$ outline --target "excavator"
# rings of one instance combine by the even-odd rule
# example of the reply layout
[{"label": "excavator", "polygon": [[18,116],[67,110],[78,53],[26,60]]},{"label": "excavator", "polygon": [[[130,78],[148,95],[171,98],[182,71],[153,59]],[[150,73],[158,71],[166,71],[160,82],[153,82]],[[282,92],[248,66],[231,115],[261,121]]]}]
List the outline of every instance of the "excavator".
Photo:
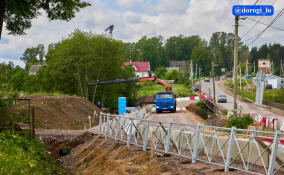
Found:
[{"label": "excavator", "polygon": [[118,79],[112,80],[98,81],[90,83],[88,83],[88,87],[100,85],[118,84],[122,83],[139,82],[154,82],[156,81],[157,83],[162,85],[166,87],[166,92],[159,92],[155,95],[156,101],[156,112],[159,113],[163,111],[167,111],[176,112],[176,96],[171,92],[172,90],[171,86],[167,83],[163,81],[158,78],[154,77],[144,77],[140,78],[134,78]]}]

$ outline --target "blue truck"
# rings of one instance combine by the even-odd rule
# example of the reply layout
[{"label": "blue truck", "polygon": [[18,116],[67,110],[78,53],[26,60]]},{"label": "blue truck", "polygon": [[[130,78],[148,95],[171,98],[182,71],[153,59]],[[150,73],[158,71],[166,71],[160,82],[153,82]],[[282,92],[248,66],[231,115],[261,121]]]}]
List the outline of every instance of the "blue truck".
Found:
[{"label": "blue truck", "polygon": [[[105,85],[112,84],[128,83],[133,82],[147,82],[151,81],[152,82],[156,81],[157,83],[162,85],[166,87],[166,92],[159,92],[155,95],[156,103],[156,112],[159,113],[163,111],[167,111],[176,112],[176,95],[175,95],[171,92],[172,90],[171,86],[167,83],[155,77],[141,77],[143,78],[136,77],[138,78],[133,78],[119,79],[102,81],[98,81],[86,84],[89,86]],[[153,102],[150,103],[153,104]]]},{"label": "blue truck", "polygon": [[165,111],[170,111],[174,113],[175,111],[176,113],[176,96],[171,92],[160,92],[155,95],[156,101],[156,113],[159,113]]}]

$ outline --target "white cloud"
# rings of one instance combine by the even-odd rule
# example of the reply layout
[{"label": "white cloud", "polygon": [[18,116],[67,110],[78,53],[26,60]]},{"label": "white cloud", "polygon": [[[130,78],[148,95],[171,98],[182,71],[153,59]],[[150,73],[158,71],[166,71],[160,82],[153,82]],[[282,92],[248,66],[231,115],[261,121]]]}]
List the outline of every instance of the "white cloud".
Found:
[{"label": "white cloud", "polygon": [[[15,36],[7,35],[6,30],[3,35],[6,41],[0,41],[0,57],[9,57],[6,55],[17,55],[17,57],[10,56],[13,58],[19,58],[26,48],[35,46],[40,43],[47,44],[59,41],[77,28],[102,34],[104,33],[104,29],[111,24],[115,25],[113,37],[116,39],[126,41],[136,41],[145,35],[149,37],[160,35],[166,38],[175,35],[183,34],[184,35],[199,35],[203,38],[209,40],[213,32],[223,31],[228,32],[233,32],[234,18],[231,11],[233,3],[240,4],[252,4],[252,0],[227,0],[223,1],[217,0],[180,0],[176,1],[172,0],[158,0],[156,4],[151,4],[149,0],[145,2],[141,0],[118,0],[116,1],[120,6],[129,7],[139,3],[141,9],[119,9],[111,8],[102,0],[97,0],[92,6],[82,10],[71,22],[57,21],[49,21],[44,15],[34,20],[32,29],[28,30],[26,36]],[[254,44],[259,45],[266,43],[283,43],[283,32],[275,31],[274,29],[270,29]],[[255,22],[246,20],[241,23],[240,32],[241,37]],[[258,24],[251,33],[247,34],[247,38],[251,37],[263,30],[265,26]],[[276,15],[284,5],[284,1],[276,1],[275,5]],[[274,25],[277,27],[284,28],[284,17],[281,17]],[[274,17],[264,17],[262,22],[269,23],[273,20]],[[272,0],[268,0],[268,4],[272,2]],[[265,1],[260,1],[262,5]]]},{"label": "white cloud", "polygon": [[140,3],[144,0],[116,0],[118,5],[121,7],[125,8],[129,8],[133,6],[133,5],[137,3]]}]

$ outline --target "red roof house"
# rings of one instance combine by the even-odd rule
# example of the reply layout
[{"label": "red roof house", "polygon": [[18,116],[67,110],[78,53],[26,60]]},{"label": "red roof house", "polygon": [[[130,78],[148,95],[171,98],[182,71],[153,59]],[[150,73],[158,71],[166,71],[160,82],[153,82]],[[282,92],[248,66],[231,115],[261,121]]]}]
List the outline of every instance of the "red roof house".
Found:
[{"label": "red roof house", "polygon": [[149,77],[150,65],[150,63],[148,62],[127,62],[123,63],[123,67],[124,65],[125,67],[131,65],[134,67],[134,71],[137,76],[140,77]]}]

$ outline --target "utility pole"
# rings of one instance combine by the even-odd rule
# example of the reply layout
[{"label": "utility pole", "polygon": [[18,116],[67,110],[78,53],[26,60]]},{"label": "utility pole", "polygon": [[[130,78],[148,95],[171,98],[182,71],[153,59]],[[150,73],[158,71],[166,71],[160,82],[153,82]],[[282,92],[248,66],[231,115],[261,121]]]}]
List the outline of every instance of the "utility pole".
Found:
[{"label": "utility pole", "polygon": [[234,111],[236,117],[237,114],[237,89],[238,91],[237,82],[238,74],[237,70],[238,60],[238,34],[239,20],[239,16],[235,16],[235,30],[234,34],[235,32],[234,39],[234,102],[233,100],[234,106]]},{"label": "utility pole", "polygon": [[241,89],[241,84],[242,80],[241,82],[242,75],[241,70],[241,65],[239,65],[239,71],[240,83],[240,91]]},{"label": "utility pole", "polygon": [[196,64],[195,76],[197,79],[198,74],[197,76],[198,71],[197,70],[198,64]]},{"label": "utility pole", "polygon": [[281,68],[280,66],[280,72],[281,70],[280,74],[282,77],[284,72],[283,69],[283,63],[281,59],[280,61],[281,63],[280,64]]},{"label": "utility pole", "polygon": [[215,76],[214,69],[215,65],[213,61],[212,62],[212,69],[213,83],[213,88],[214,102],[214,113],[218,112],[216,110],[216,98],[215,83]]},{"label": "utility pole", "polygon": [[191,79],[191,87],[193,87],[193,70],[192,59],[191,61],[190,67],[191,71],[191,75],[190,73]]},{"label": "utility pole", "polygon": [[200,100],[201,102],[201,97],[202,95],[201,96],[202,90],[201,91],[202,88],[202,80],[201,82],[202,77],[201,68],[199,66],[199,71],[200,85]]},{"label": "utility pole", "polygon": [[246,70],[245,74],[247,77],[248,73],[248,58],[246,61]]}]

